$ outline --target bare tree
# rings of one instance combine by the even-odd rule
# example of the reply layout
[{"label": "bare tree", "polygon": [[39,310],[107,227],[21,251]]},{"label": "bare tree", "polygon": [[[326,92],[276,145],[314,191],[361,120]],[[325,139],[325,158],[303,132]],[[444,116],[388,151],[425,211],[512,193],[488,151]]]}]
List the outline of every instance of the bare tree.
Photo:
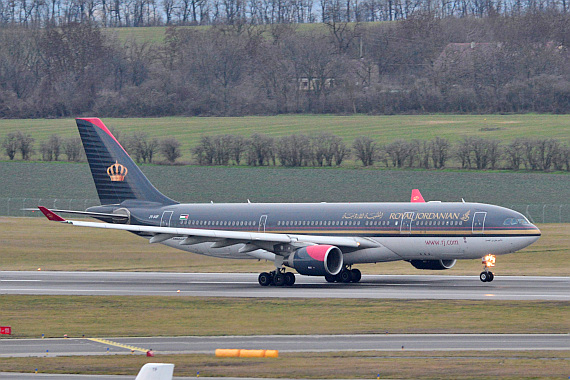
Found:
[{"label": "bare tree", "polygon": [[361,136],[356,138],[353,143],[353,147],[356,157],[362,162],[364,166],[369,166],[373,165],[375,159],[377,154],[378,148],[376,142],[370,138],[365,136]]},{"label": "bare tree", "polygon": [[271,160],[275,166],[274,138],[263,134],[258,134],[256,133],[252,135],[250,140],[251,144],[248,153],[248,165],[253,166],[260,166],[269,165]]},{"label": "bare tree", "polygon": [[232,136],[230,148],[231,154],[234,161],[236,165],[240,165],[242,156],[246,151],[249,143],[248,139],[240,135],[235,135],[237,136]]},{"label": "bare tree", "polygon": [[2,143],[2,146],[4,150],[6,155],[8,156],[10,160],[14,160],[16,154],[18,149],[18,143],[17,134],[15,133],[8,133],[4,139]]},{"label": "bare tree", "polygon": [[430,141],[429,146],[434,167],[438,169],[444,168],[447,160],[449,159],[450,149],[450,144],[448,140],[444,138],[436,137]]},{"label": "bare tree", "polygon": [[17,144],[17,148],[20,152],[23,160],[29,160],[34,152],[33,144],[35,140],[31,135],[22,133],[21,131],[17,131],[16,134]]},{"label": "bare tree", "polygon": [[47,161],[58,161],[61,151],[62,140],[60,136],[53,134],[55,135],[51,135],[48,141],[41,142],[40,147],[40,151],[42,155],[42,160]]},{"label": "bare tree", "polygon": [[297,167],[305,165],[309,159],[310,160],[311,153],[310,151],[311,147],[310,140],[306,135],[301,134],[299,135],[294,135],[282,137],[278,140],[276,144],[277,156],[282,166]]},{"label": "bare tree", "polygon": [[82,155],[83,149],[81,140],[78,136],[74,138],[68,138],[63,141],[63,149],[64,153],[67,157],[67,161],[74,162],[80,161]]},{"label": "bare tree", "polygon": [[213,138],[209,136],[202,136],[198,145],[192,148],[191,152],[195,157],[199,165],[213,165],[215,156],[216,155],[213,140]]},{"label": "bare tree", "polygon": [[399,168],[403,167],[407,159],[409,161],[412,156],[412,147],[410,143],[402,139],[398,139],[393,142],[386,145],[384,149],[389,156],[391,160],[393,167],[397,167]]},{"label": "bare tree", "polygon": [[176,138],[170,137],[172,138],[167,138],[160,141],[160,151],[165,158],[172,164],[182,155],[180,149],[181,144]]},{"label": "bare tree", "polygon": [[465,137],[457,144],[455,154],[461,163],[461,169],[471,168],[472,157],[471,154],[472,150],[473,138],[469,137]]},{"label": "bare tree", "polygon": [[519,170],[524,158],[523,159],[524,154],[523,139],[521,138],[517,138],[509,143],[505,148],[504,153],[505,160],[507,161],[507,167],[512,170]]}]

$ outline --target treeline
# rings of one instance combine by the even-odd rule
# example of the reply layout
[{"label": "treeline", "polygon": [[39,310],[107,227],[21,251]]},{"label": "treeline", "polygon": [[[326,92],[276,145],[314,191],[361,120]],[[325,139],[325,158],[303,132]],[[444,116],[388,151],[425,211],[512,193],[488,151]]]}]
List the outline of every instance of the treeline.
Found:
[{"label": "treeline", "polygon": [[[25,161],[30,160],[37,152],[43,161],[62,161],[65,155],[65,160],[71,162],[80,162],[86,159],[82,143],[79,137],[69,138],[63,138],[55,134],[51,135],[47,141],[40,142],[39,153],[36,149],[35,144],[35,139],[28,134],[18,131],[6,135],[2,141],[2,148],[5,155],[11,160],[15,160],[18,155]],[[137,163],[161,163],[174,164],[177,159],[182,156],[181,149],[181,143],[174,138],[167,138],[159,140],[154,138],[149,138],[147,133],[141,132],[136,132],[130,135],[121,136],[118,131],[114,131],[114,135],[118,138],[121,144],[130,154]],[[166,161],[164,162],[157,162],[156,157],[160,153]]]},{"label": "treeline", "polygon": [[569,7],[567,0],[500,0],[459,0],[439,1],[423,0],[413,1],[391,0],[237,0],[55,0],[48,1],[38,0],[0,0],[0,25],[20,25],[28,27],[41,27],[49,25],[64,25],[70,22],[93,22],[106,27],[132,27],[170,25],[230,25],[238,23],[261,24],[280,24],[328,22],[367,22],[400,20],[409,18],[421,13],[428,13],[440,17],[488,17],[496,14],[511,15],[519,15],[527,12],[546,11],[567,12]]},{"label": "treeline", "polygon": [[[228,134],[202,137],[197,145],[189,149],[197,165],[235,165],[301,167],[325,167],[340,166],[348,159],[368,167],[378,165],[388,168],[444,169],[454,166],[463,169],[491,170],[498,169],[541,171],[570,171],[570,146],[566,143],[552,138],[544,139],[517,138],[508,143],[477,137],[466,137],[452,144],[448,139],[437,137],[430,140],[407,140],[399,139],[383,145],[366,136],[357,137],[349,147],[339,136],[328,133],[323,133],[311,136],[300,134],[275,138],[268,135],[255,133],[249,137]],[[112,132],[137,163],[174,164],[183,155],[181,143],[173,137],[162,139],[150,138],[147,133],[139,132],[123,136],[117,131]],[[79,137],[65,139],[53,134],[48,140],[40,143],[39,153],[43,161],[59,161],[64,154],[68,161],[83,161],[85,157]],[[19,131],[7,135],[2,141],[2,147],[6,156],[13,161],[18,153],[22,160],[30,160],[35,153],[34,138]],[[162,160],[157,159],[158,154],[162,156]]]},{"label": "treeline", "polygon": [[570,52],[568,46],[570,31],[570,13],[544,11],[517,16],[496,14],[485,18],[439,18],[431,14],[423,14],[395,22],[373,24],[330,22],[320,27],[299,29],[294,24],[274,24],[266,26],[253,26],[249,24],[220,25],[206,28],[167,28],[164,41],[153,44],[132,40],[122,42],[89,22],[64,24],[60,27],[32,28],[0,27],[0,118],[74,117],[87,114],[108,117],[255,115],[294,113],[377,114],[450,112],[459,113],[534,112],[570,113]]},{"label": "treeline", "polygon": [[199,165],[234,165],[246,164],[250,166],[278,165],[288,167],[309,167],[340,166],[346,159],[352,159],[366,166],[373,166],[376,162],[387,168],[405,168],[438,169],[449,168],[450,163],[459,164],[460,169],[499,169],[543,171],[570,171],[570,147],[565,143],[555,139],[540,139],[518,138],[506,144],[496,140],[474,137],[466,137],[455,143],[443,138],[437,137],[428,141],[415,139],[410,141],[399,139],[387,144],[381,144],[366,136],[357,137],[349,148],[340,137],[327,133],[312,136],[300,134],[276,138],[260,134],[254,134],[249,138],[231,135],[204,136],[191,151]]}]

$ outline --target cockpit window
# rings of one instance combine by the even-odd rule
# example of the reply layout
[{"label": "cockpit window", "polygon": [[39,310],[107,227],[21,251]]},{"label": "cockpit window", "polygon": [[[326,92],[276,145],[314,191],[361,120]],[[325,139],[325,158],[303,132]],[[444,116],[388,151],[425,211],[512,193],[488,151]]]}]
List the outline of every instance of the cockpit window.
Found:
[{"label": "cockpit window", "polygon": [[503,225],[509,226],[518,225],[529,225],[530,223],[527,219],[523,217],[524,218],[508,218],[504,221]]}]

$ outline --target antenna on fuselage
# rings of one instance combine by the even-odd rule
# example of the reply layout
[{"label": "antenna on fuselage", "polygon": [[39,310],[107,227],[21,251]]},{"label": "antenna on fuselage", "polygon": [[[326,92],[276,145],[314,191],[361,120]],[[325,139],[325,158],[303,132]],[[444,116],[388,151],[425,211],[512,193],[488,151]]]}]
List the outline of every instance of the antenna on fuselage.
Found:
[{"label": "antenna on fuselage", "polygon": [[464,199],[462,197],[461,200],[462,198],[462,203],[465,203]]}]

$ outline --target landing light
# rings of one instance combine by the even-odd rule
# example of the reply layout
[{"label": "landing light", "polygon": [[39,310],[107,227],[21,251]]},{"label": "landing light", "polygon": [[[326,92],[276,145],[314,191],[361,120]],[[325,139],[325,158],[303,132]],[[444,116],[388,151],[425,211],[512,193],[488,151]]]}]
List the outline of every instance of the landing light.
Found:
[{"label": "landing light", "polygon": [[495,255],[489,254],[482,258],[482,264],[484,264],[486,268],[494,267],[495,266],[495,262],[496,260]]}]

